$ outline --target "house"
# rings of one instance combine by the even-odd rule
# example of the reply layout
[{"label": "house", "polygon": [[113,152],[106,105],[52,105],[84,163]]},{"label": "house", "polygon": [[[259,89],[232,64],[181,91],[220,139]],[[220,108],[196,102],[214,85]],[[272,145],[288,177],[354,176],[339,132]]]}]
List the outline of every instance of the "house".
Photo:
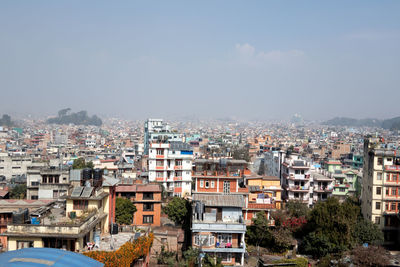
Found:
[{"label": "house", "polygon": [[199,249],[201,253],[207,254],[214,258],[220,258],[223,265],[244,266],[244,255],[246,251],[245,239],[246,225],[242,215],[245,202],[242,195],[227,195],[203,194],[193,193],[193,210],[191,227],[192,235],[192,247]]}]

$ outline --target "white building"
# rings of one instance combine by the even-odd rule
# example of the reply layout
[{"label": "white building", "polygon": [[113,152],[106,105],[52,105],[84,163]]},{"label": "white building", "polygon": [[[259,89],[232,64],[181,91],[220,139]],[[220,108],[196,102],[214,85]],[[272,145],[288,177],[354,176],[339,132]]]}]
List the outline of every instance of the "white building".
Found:
[{"label": "white building", "polygon": [[161,119],[149,119],[145,122],[144,129],[144,152],[145,154],[149,154],[148,149],[149,151],[150,143],[153,142],[157,142],[161,141],[166,142],[182,142],[183,140],[183,135],[175,132],[171,131],[170,126]]},{"label": "white building", "polygon": [[190,145],[182,142],[163,142],[159,143],[150,143],[148,166],[149,177],[149,181],[152,182],[156,181],[161,183],[169,194],[175,196],[183,196],[191,194],[192,172],[193,151]]},{"label": "white building", "polygon": [[287,200],[298,200],[311,206],[313,203],[313,199],[312,195],[313,191],[313,188],[310,183],[311,182],[310,163],[303,159],[300,159],[298,155],[291,155],[286,158],[282,165],[282,186],[285,190],[285,196]]}]

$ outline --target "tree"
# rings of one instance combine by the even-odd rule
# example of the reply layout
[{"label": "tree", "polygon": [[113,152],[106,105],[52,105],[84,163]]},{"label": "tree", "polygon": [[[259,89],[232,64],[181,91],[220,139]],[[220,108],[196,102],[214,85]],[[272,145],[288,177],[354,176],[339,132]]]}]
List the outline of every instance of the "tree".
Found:
[{"label": "tree", "polygon": [[289,216],[294,217],[300,218],[301,217],[306,217],[310,211],[310,210],[306,204],[298,200],[289,200],[285,205],[284,209],[288,212]]},{"label": "tree", "polygon": [[248,162],[250,161],[249,151],[248,148],[244,147],[241,148],[237,147],[232,149],[232,158],[238,160],[244,160]]},{"label": "tree", "polygon": [[379,245],[383,243],[384,239],[383,232],[379,229],[377,225],[372,223],[370,220],[367,220],[361,217],[360,217],[355,227],[354,235],[358,244],[362,244],[366,243],[374,245]]},{"label": "tree", "polygon": [[0,126],[8,126],[8,127],[13,125],[13,121],[12,123],[11,118],[8,114],[3,114],[2,118],[0,120]]},{"label": "tree", "polygon": [[116,222],[119,224],[132,224],[133,216],[133,214],[137,211],[136,207],[129,199],[123,198],[117,198],[116,201],[116,206],[115,210],[116,218]]},{"label": "tree", "polygon": [[269,229],[268,220],[266,216],[264,211],[259,211],[261,212],[256,213],[256,217],[252,219],[252,225],[250,225],[247,229],[246,235],[248,243],[256,246],[257,247],[257,251],[259,251],[259,247],[267,247],[270,242],[272,237]]},{"label": "tree", "polygon": [[10,193],[10,197],[13,199],[25,199],[27,190],[27,186],[25,184],[19,185],[21,184],[17,184],[11,191]]},{"label": "tree", "polygon": [[389,258],[387,254],[387,251],[381,247],[375,246],[370,246],[366,248],[366,247],[361,246],[356,248],[352,251],[352,255],[353,263],[357,266],[385,266],[389,265]]},{"label": "tree", "polygon": [[88,168],[93,169],[94,167],[93,163],[94,162],[90,161],[86,163],[85,159],[83,158],[78,158],[73,161],[72,169],[81,169]]},{"label": "tree", "polygon": [[341,253],[353,247],[356,242],[354,235],[355,226],[360,215],[360,207],[354,203],[354,200],[349,199],[340,204],[337,198],[330,198],[323,202],[318,202],[310,213],[307,224],[305,227],[306,236],[300,247],[300,249],[303,253],[317,257],[325,256],[327,254]]},{"label": "tree", "polygon": [[292,236],[292,232],[288,229],[283,227],[279,227],[271,231],[272,241],[272,250],[278,252],[283,252],[287,250],[291,247],[294,240]]},{"label": "tree", "polygon": [[186,199],[178,197],[174,197],[163,209],[163,210],[168,216],[168,218],[175,222],[177,224],[181,225],[188,221],[188,215],[189,207],[189,203]]}]

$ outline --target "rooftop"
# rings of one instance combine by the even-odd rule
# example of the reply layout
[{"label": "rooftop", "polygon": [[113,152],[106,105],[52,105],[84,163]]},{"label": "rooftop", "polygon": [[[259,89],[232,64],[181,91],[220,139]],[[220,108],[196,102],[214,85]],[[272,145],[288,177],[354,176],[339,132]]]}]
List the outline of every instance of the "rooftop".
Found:
[{"label": "rooftop", "polygon": [[220,195],[204,194],[200,194],[194,193],[193,196],[193,201],[200,201],[206,205],[204,206],[215,207],[237,207],[244,208],[245,206],[243,195]]}]

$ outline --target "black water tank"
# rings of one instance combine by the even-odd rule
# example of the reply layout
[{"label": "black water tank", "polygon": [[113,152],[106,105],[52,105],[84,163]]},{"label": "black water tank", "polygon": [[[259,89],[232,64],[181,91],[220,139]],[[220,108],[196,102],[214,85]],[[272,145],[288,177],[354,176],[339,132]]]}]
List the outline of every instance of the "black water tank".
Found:
[{"label": "black water tank", "polygon": [[114,223],[111,225],[111,234],[118,234],[118,224]]},{"label": "black water tank", "polygon": [[83,169],[82,174],[82,180],[87,181],[85,180],[90,180],[92,177],[92,169],[88,168],[84,168],[86,169]]},{"label": "black water tank", "polygon": [[93,179],[96,180],[101,180],[103,175],[103,171],[104,170],[100,169],[96,168],[98,169],[94,169],[93,175]]}]

